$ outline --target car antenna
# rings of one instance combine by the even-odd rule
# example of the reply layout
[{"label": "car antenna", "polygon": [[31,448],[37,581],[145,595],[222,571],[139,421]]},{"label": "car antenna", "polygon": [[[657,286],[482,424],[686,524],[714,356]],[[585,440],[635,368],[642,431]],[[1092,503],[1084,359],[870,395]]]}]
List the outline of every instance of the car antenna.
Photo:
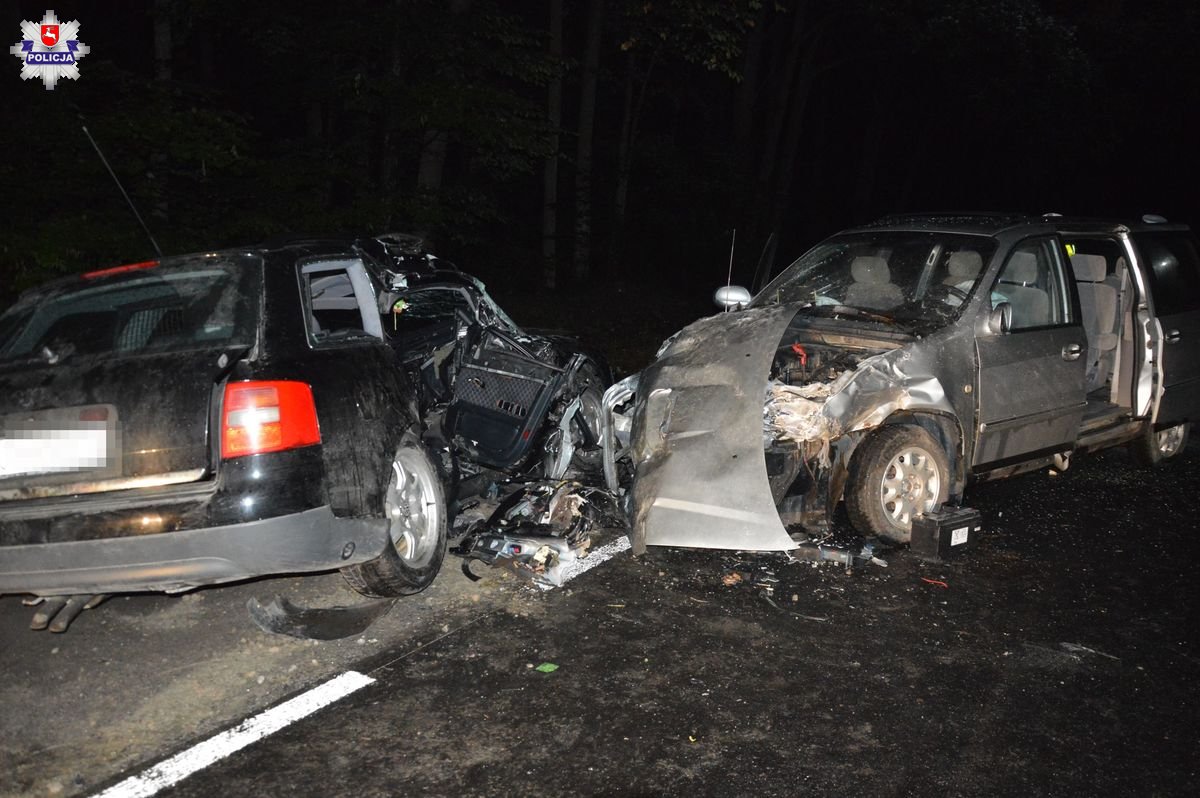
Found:
[{"label": "car antenna", "polygon": [[[126,191],[85,124],[81,128],[119,189],[137,220],[146,234],[159,258],[163,257],[161,249]],[[79,117],[82,121],[82,113]]]},{"label": "car antenna", "polygon": [[[733,262],[734,252],[736,241],[736,228],[734,228],[732,233],[731,246],[727,276],[727,280],[726,289],[728,290],[731,285]],[[728,313],[731,309],[727,304],[724,311]]]}]

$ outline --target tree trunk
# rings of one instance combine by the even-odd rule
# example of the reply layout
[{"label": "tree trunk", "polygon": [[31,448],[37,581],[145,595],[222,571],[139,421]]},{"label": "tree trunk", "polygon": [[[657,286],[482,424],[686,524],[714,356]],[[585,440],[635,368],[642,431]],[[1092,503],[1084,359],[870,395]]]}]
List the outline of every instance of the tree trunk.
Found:
[{"label": "tree trunk", "polygon": [[628,59],[624,93],[622,130],[618,148],[618,164],[613,217],[613,239],[609,254],[613,274],[619,274],[623,265],[625,220],[634,153],[640,118],[651,76],[660,52],[656,49],[651,56],[646,72],[638,82],[636,75],[636,55],[631,52]]},{"label": "tree trunk", "polygon": [[[559,135],[562,119],[562,77],[560,72],[549,84],[547,121],[551,131],[550,152],[545,161],[543,175],[543,188],[544,192],[542,229],[543,281],[544,287],[554,290],[557,280],[557,238]],[[549,51],[552,59],[561,64],[563,41],[563,0],[550,0],[550,34]]]},{"label": "tree trunk", "polygon": [[747,40],[746,49],[742,69],[742,78],[736,90],[734,113],[734,142],[739,154],[746,152],[749,148],[750,133],[753,127],[754,112],[757,101],[759,88],[759,78],[766,35],[768,4],[764,4],[757,14],[754,25]]},{"label": "tree trunk", "polygon": [[[445,132],[435,128],[429,128],[424,131],[418,165],[417,184],[419,189],[435,193],[441,189],[445,162],[448,150],[448,138]],[[457,15],[467,13],[470,7],[470,0],[450,0],[451,13]]]},{"label": "tree trunk", "polygon": [[[153,43],[156,81],[163,84],[169,83],[172,79],[172,45],[171,0],[154,0],[152,9],[153,19]],[[164,150],[159,150],[151,155],[150,161],[152,170],[153,215],[165,221],[169,219],[169,186],[168,182],[169,160],[168,153]],[[170,103],[169,89],[163,89],[163,103]]]},{"label": "tree trunk", "polygon": [[171,0],[154,0],[153,11],[155,75],[156,80],[165,82],[172,80],[172,51]]},{"label": "tree trunk", "polygon": [[[800,1],[793,12],[791,33],[782,40],[785,53],[783,65],[777,72],[778,81],[774,87],[773,96],[767,109],[763,131],[761,159],[755,184],[754,198],[751,208],[756,219],[769,217],[770,200],[783,128],[789,117],[790,100],[802,49],[804,44],[805,4]],[[755,238],[763,237],[767,231],[754,230]]]},{"label": "tree trunk", "polygon": [[591,256],[591,212],[592,166],[596,94],[600,46],[603,28],[604,0],[590,0],[589,4],[584,58],[582,67],[576,155],[575,194],[575,207],[574,278],[579,281],[585,280],[590,274]]},{"label": "tree trunk", "polygon": [[780,226],[789,203],[795,174],[795,165],[802,146],[807,106],[815,76],[814,61],[817,48],[815,43],[805,54],[797,71],[788,104],[787,124],[780,143],[780,153],[777,166],[773,175],[773,188],[767,217],[770,221],[770,232],[776,231]]}]

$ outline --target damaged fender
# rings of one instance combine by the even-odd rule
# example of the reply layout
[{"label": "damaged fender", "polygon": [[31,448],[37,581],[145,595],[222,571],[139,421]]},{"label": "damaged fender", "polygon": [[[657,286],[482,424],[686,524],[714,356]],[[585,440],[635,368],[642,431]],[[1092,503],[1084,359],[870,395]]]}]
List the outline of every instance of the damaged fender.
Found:
[{"label": "damaged fender", "polygon": [[[822,515],[827,517],[842,496],[853,451],[866,433],[900,412],[926,412],[958,418],[944,388],[927,363],[906,346],[867,356],[828,385],[789,385],[768,380],[773,358],[798,310],[796,305],[777,305],[708,317],[689,326],[666,345],[658,360],[618,392],[614,385],[606,411],[636,390],[630,451],[634,469],[630,508],[634,554],[652,545],[772,551],[797,547],[784,526],[769,483],[764,446],[782,438],[796,441],[813,475]],[[606,449],[613,445],[614,434],[606,429]]]}]

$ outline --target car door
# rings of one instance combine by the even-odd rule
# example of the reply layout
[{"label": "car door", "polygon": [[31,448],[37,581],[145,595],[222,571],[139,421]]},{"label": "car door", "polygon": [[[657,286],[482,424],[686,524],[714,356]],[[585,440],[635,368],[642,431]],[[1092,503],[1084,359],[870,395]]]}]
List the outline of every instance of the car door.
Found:
[{"label": "car door", "polygon": [[1039,236],[1019,241],[1009,253],[992,286],[990,301],[983,306],[986,313],[1006,302],[1012,309],[1012,322],[1006,331],[993,330],[989,324],[977,324],[976,347],[979,367],[977,395],[977,440],[972,462],[977,471],[1019,461],[1032,457],[1073,448],[1086,404],[1086,337],[1072,280],[1068,279],[1065,254],[1056,236]]},{"label": "car door", "polygon": [[1155,421],[1157,425],[1164,426],[1200,419],[1200,259],[1195,238],[1185,231],[1171,231],[1134,233],[1133,237],[1141,268],[1147,279],[1154,314],[1158,324],[1158,341],[1161,391]]},{"label": "car door", "polygon": [[377,306],[377,290],[361,261],[353,258],[314,259],[297,265],[302,308],[306,324],[307,344],[295,368],[311,382],[319,419],[330,501],[336,513],[359,512],[382,506],[380,479],[403,432],[415,423],[415,396],[393,349],[385,341],[382,319]]}]

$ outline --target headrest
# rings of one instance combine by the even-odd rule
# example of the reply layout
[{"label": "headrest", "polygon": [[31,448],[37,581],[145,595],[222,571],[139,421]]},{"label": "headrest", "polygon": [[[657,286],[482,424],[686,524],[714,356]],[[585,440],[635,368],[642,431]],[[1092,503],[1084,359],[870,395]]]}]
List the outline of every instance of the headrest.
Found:
[{"label": "headrest", "polygon": [[1003,274],[1004,281],[1014,283],[1035,283],[1038,278],[1038,267],[1036,255],[1032,252],[1018,251],[1012,255]]},{"label": "headrest", "polygon": [[859,256],[852,261],[851,268],[853,278],[857,283],[880,284],[890,283],[890,271],[884,258],[876,256]]},{"label": "headrest", "polygon": [[966,250],[951,253],[949,257],[948,268],[950,276],[955,278],[959,281],[973,280],[982,271],[982,256],[976,251]]},{"label": "headrest", "polygon": [[1076,279],[1083,282],[1104,282],[1107,264],[1106,260],[1102,255],[1084,254],[1076,254],[1070,256],[1071,263]]}]

